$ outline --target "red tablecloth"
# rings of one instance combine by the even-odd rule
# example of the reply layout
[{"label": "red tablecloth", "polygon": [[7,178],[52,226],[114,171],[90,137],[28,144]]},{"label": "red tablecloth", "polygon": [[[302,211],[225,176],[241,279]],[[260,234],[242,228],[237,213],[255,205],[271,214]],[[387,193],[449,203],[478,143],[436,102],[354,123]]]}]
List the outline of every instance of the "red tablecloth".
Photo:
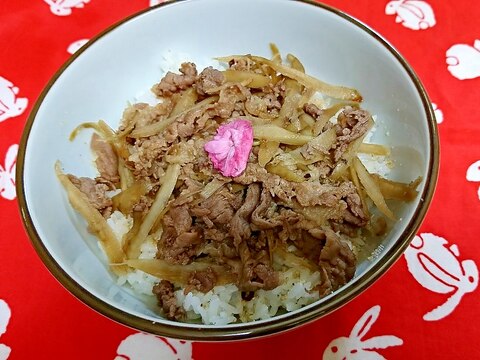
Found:
[{"label": "red tablecloth", "polygon": [[441,140],[441,171],[437,191],[426,220],[408,251],[377,283],[342,309],[313,323],[285,334],[253,341],[225,344],[185,343],[137,333],[94,312],[70,295],[49,273],[36,255],[22,227],[13,186],[17,146],[26,118],[39,94],[49,79],[75,49],[73,43],[90,38],[109,25],[158,1],[138,0],[2,0],[0,6],[0,359],[192,359],[250,359],[273,358],[340,359],[347,355],[347,359],[405,359],[479,359],[480,313],[478,284],[480,257],[480,113],[477,108],[480,96],[480,8],[474,1],[462,0],[452,2],[429,0],[425,1],[403,0],[386,1],[360,0],[355,1],[333,0],[326,1],[367,23],[388,39],[409,61],[424,83],[435,105]]}]

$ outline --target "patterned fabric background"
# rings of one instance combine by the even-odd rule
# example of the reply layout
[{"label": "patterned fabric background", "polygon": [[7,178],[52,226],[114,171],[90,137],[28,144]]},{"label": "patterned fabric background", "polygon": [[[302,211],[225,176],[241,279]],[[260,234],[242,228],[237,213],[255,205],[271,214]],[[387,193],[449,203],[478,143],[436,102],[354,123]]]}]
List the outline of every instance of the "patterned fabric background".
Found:
[{"label": "patterned fabric background", "polygon": [[[50,275],[33,250],[22,226],[15,194],[15,166],[18,144],[26,119],[42,89],[61,64],[89,39],[108,26],[135,12],[163,1],[133,0],[49,0],[0,1],[0,295],[0,359],[175,359],[260,359],[264,358],[345,359],[480,359],[480,328],[476,323],[480,316],[478,284],[480,255],[480,113],[477,107],[480,94],[480,8],[475,2],[464,0],[449,2],[437,0],[350,1],[330,0],[326,2],[362,20],[388,39],[407,59],[423,81],[435,106],[441,141],[441,169],[437,192],[424,224],[403,257],[374,285],[344,308],[307,326],[269,338],[231,344],[207,344],[170,340],[139,333],[115,323],[92,311],[73,297]],[[419,261],[427,256],[431,263]]]}]

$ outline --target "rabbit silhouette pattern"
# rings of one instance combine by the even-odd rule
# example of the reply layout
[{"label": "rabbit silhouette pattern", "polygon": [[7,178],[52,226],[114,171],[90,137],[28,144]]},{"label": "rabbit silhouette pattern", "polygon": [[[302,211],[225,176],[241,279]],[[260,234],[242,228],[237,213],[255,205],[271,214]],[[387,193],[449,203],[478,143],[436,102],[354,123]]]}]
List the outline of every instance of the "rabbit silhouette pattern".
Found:
[{"label": "rabbit silhouette pattern", "polygon": [[459,248],[454,244],[448,246],[448,241],[438,236],[428,233],[415,236],[404,255],[407,262],[408,270],[421,285],[432,292],[451,295],[444,303],[424,315],[423,319],[427,321],[436,321],[444,318],[453,312],[458,305],[465,294],[473,292],[478,287],[479,274],[477,266],[473,260],[459,260]]},{"label": "rabbit silhouette pattern", "polygon": [[[8,305],[4,300],[0,299],[0,337],[6,332],[7,328],[11,315],[11,311]],[[11,352],[11,348],[3,344],[0,344],[0,360],[4,360],[8,359],[9,356]]]},{"label": "rabbit silhouette pattern", "polygon": [[162,3],[164,3],[170,0],[150,0],[149,2],[149,6],[153,6],[158,5]]},{"label": "rabbit silhouette pattern", "polygon": [[48,4],[52,13],[58,16],[67,16],[71,14],[73,8],[83,8],[86,4],[90,2],[90,0],[44,0],[44,2]]},{"label": "rabbit silhouette pattern", "polygon": [[73,55],[76,52],[82,47],[90,40],[88,39],[81,39],[71,43],[68,47],[67,50],[68,53]]},{"label": "rabbit silhouette pattern", "polygon": [[0,122],[7,120],[7,119],[21,115],[25,110],[28,104],[28,98],[18,98],[19,88],[17,87],[11,82],[4,78],[0,76]]},{"label": "rabbit silhouette pattern", "polygon": [[353,327],[349,337],[339,337],[330,342],[323,354],[323,360],[380,360],[385,358],[375,350],[395,346],[403,345],[403,340],[395,336],[391,335],[376,336],[368,339],[364,339],[367,333],[378,318],[380,313],[381,307],[377,305],[366,311]]},{"label": "rabbit silhouette pattern", "polygon": [[432,102],[432,107],[434,111],[436,121],[438,124],[442,123],[444,119],[442,110],[439,108],[437,104]]},{"label": "rabbit silhouette pattern", "polygon": [[[471,164],[467,170],[466,177],[467,181],[480,183],[480,160],[477,161]],[[480,184],[477,191],[478,198],[480,201]]]},{"label": "rabbit silhouette pattern", "polygon": [[425,30],[432,27],[436,24],[435,16],[432,7],[427,2],[418,0],[394,0],[387,3],[385,10],[386,15],[396,15],[395,21],[402,24],[405,27],[414,30]]},{"label": "rabbit silhouette pattern", "polygon": [[18,150],[18,145],[14,144],[9,147],[6,153],[5,162],[5,168],[0,163],[0,196],[8,200],[13,200],[16,198],[15,181],[15,177],[16,161]]},{"label": "rabbit silhouette pattern", "polygon": [[465,44],[456,44],[449,48],[446,53],[446,59],[447,67],[452,76],[453,76],[460,80],[474,79],[475,78],[480,77],[480,40],[477,39],[472,46]]},{"label": "rabbit silhouette pattern", "polygon": [[165,360],[193,360],[192,353],[192,343],[190,342],[179,340],[163,338],[152,335],[141,333],[136,333],[125,338],[120,344],[117,350],[117,355],[114,360],[156,360],[160,359]]}]

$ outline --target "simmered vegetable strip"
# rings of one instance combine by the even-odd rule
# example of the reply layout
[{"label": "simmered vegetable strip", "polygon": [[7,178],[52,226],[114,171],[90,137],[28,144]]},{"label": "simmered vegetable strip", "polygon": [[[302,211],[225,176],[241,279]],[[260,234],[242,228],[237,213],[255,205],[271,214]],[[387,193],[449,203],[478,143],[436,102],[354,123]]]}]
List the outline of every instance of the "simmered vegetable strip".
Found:
[{"label": "simmered vegetable strip", "polygon": [[262,88],[266,86],[270,83],[271,79],[267,76],[247,71],[233,70],[224,70],[223,73],[227,82],[231,82],[238,83],[245,82],[246,86],[250,88],[258,88],[256,89]]},{"label": "simmered vegetable strip", "polygon": [[292,253],[287,251],[281,247],[277,247],[272,251],[273,257],[274,262],[288,267],[289,268],[297,268],[299,267],[306,268],[313,271],[319,271],[319,266],[313,262],[305,258],[296,255]]},{"label": "simmered vegetable strip", "polygon": [[119,156],[118,159],[118,171],[120,178],[120,187],[122,191],[126,190],[128,188],[134,183],[135,179],[130,170],[126,167],[124,158]]},{"label": "simmered vegetable strip", "polygon": [[290,145],[302,145],[310,141],[314,137],[299,134],[289,131],[281,127],[274,125],[253,125],[254,134],[254,138],[277,142]]},{"label": "simmered vegetable strip", "polygon": [[265,165],[269,162],[270,162],[277,152],[279,147],[279,142],[262,140],[260,143],[259,147],[258,156],[258,162],[260,166],[265,167]]},{"label": "simmered vegetable strip", "polygon": [[147,214],[144,218],[138,233],[132,241],[130,245],[130,249],[129,253],[131,254],[130,258],[137,258],[140,253],[140,248],[159,216],[165,208],[170,197],[173,191],[180,172],[180,164],[169,164],[164,176],[162,180],[162,184],[156,195],[155,199]]},{"label": "simmered vegetable strip", "polygon": [[265,166],[266,170],[270,173],[278,175],[286,180],[294,182],[301,182],[306,181],[304,177],[296,173],[287,167],[279,163],[280,164],[272,164],[270,163]]},{"label": "simmered vegetable strip", "polygon": [[93,129],[99,133],[105,139],[109,141],[111,141],[115,135],[114,131],[103,121],[101,120],[97,122],[89,122],[83,123],[78,126],[72,131],[70,135],[69,140],[72,141],[75,139],[79,132],[83,130],[84,129]]},{"label": "simmered vegetable strip", "polygon": [[294,114],[297,110],[299,101],[302,96],[294,90],[292,91],[287,91],[286,97],[278,115],[277,119],[274,120],[274,124],[281,127],[285,127],[290,119],[295,116]]},{"label": "simmered vegetable strip", "polygon": [[172,264],[160,259],[131,259],[126,261],[126,264],[131,267],[142,271],[163,280],[167,280],[178,285],[187,285],[189,279],[194,271],[206,271],[209,267],[214,271],[217,277],[216,285],[221,285],[236,282],[236,275],[230,271],[228,267],[224,266],[200,262],[195,262],[185,265],[180,265]]},{"label": "simmered vegetable strip", "polygon": [[122,247],[126,255],[127,260],[128,258],[138,254],[133,254],[133,248],[131,245],[132,241],[137,235],[140,229],[140,227],[142,223],[142,217],[143,217],[141,212],[133,212],[132,216],[133,220],[133,225],[131,229],[123,236],[122,241]]},{"label": "simmered vegetable strip", "polygon": [[137,204],[141,197],[146,194],[147,188],[145,182],[141,181],[137,181],[131,185],[131,186],[112,197],[112,200],[114,209],[120,210],[123,214],[128,215],[132,210],[134,205]]},{"label": "simmered vegetable strip", "polygon": [[417,188],[421,181],[420,177],[413,181],[407,184],[393,181],[383,178],[376,174],[371,174],[372,177],[379,187],[381,192],[385,199],[393,199],[403,201],[411,201],[415,199],[418,194]]},{"label": "simmered vegetable strip", "polygon": [[301,113],[299,117],[300,120],[304,126],[312,127],[315,125],[315,121],[317,121],[310,115],[305,113]]},{"label": "simmered vegetable strip", "polygon": [[367,217],[369,217],[370,216],[368,206],[366,201],[366,197],[365,192],[361,185],[356,171],[354,166],[349,167],[351,179],[356,188],[361,200],[362,205],[362,209],[363,209]]},{"label": "simmered vegetable strip", "polygon": [[[125,255],[122,249],[120,241],[116,237],[112,230],[100,212],[90,204],[86,195],[80,191],[60,169],[60,165],[57,161],[55,165],[56,174],[59,180],[65,189],[71,206],[87,221],[89,230],[93,234],[98,238],[108,258],[109,264],[119,264],[124,262]],[[112,269],[118,273],[123,268],[118,268],[112,267]]]},{"label": "simmered vegetable strip", "polygon": [[371,175],[359,159],[355,157],[352,164],[356,171],[359,179],[368,196],[369,196],[379,210],[387,217],[392,220],[396,220],[394,215],[385,202],[385,198],[383,196],[379,186]]},{"label": "simmered vegetable strip", "polygon": [[289,154],[293,156],[298,162],[306,165],[314,163],[322,159],[326,156],[329,156],[329,149],[331,149],[335,142],[337,138],[337,136],[334,128],[330,128],[330,129],[324,132],[312,139],[306,144],[296,149],[291,151]]},{"label": "simmered vegetable strip", "polygon": [[321,93],[336,99],[356,101],[359,102],[363,100],[359,92],[355,89],[342,86],[337,86],[329,84],[309,75],[305,74],[298,70],[279,64],[277,64],[265,58],[257,56],[251,56],[252,59],[257,62],[267,64],[280,73],[297,81],[308,88],[313,88]]},{"label": "simmered vegetable strip", "polygon": [[207,107],[213,103],[218,100],[218,96],[211,96],[201,101],[194,106],[176,115],[152,124],[133,130],[130,135],[135,138],[148,137],[159,133],[167,128],[171,124],[175,122],[177,118],[189,112],[201,109]]},{"label": "simmered vegetable strip", "polygon": [[175,104],[170,114],[169,113],[169,118],[175,117],[176,116],[192,108],[195,104],[198,98],[198,94],[195,90],[194,88],[190,88],[181,93],[181,94]]},{"label": "simmered vegetable strip", "polygon": [[303,73],[305,73],[305,69],[303,65],[299,59],[295,56],[292,54],[287,54],[287,60],[289,61],[290,65],[293,69],[297,70]]},{"label": "simmered vegetable strip", "polygon": [[212,180],[201,190],[200,195],[203,200],[207,199],[211,196],[218,190],[225,185],[225,182],[215,178]]},{"label": "simmered vegetable strip", "polygon": [[276,63],[282,63],[282,60],[280,52],[278,48],[275,44],[271,43],[270,42],[270,47],[272,54],[272,61]]},{"label": "simmered vegetable strip", "polygon": [[[358,150],[362,143],[367,133],[359,138],[358,138],[349,144],[347,149],[342,156],[342,158],[338,161],[337,165],[330,176],[331,179],[336,180],[346,176],[349,166],[351,166],[353,159],[357,157]],[[373,121],[371,118],[369,121],[369,130],[373,125]]]},{"label": "simmered vegetable strip", "polygon": [[390,149],[387,147],[383,145],[367,143],[362,143],[359,148],[358,152],[367,154],[385,156],[389,156],[390,154]]},{"label": "simmered vegetable strip", "polygon": [[323,109],[321,115],[316,119],[316,123],[313,127],[314,136],[320,134],[327,123],[330,119],[336,115],[339,111],[347,106],[358,107],[358,103],[348,102],[340,102],[329,107],[325,109]]},{"label": "simmered vegetable strip", "polygon": [[353,101],[358,102],[362,102],[362,97],[356,89],[333,85],[324,82],[314,77],[310,76],[290,67],[279,64],[265,58],[257,56],[245,55],[233,55],[229,56],[216,58],[216,60],[229,63],[228,62],[235,59],[251,59],[260,64],[266,64],[270,66],[275,70],[285,76],[295,80],[307,88],[312,88],[321,93],[336,99]]}]

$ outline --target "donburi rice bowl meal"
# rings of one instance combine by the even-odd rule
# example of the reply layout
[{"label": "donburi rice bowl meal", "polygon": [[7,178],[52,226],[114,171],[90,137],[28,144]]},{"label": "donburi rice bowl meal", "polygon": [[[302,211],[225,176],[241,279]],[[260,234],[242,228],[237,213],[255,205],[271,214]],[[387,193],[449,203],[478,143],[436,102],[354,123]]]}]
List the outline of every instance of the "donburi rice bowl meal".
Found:
[{"label": "donburi rice bowl meal", "polygon": [[[298,309],[334,292],[351,281],[358,264],[398,220],[390,204],[415,200],[421,178],[402,183],[388,180],[390,150],[388,145],[373,144],[368,141],[371,131],[375,129],[375,116],[362,107],[362,95],[355,89],[331,85],[309,75],[300,60],[292,54],[282,57],[276,46],[271,44],[272,58],[267,58],[247,54],[216,58],[215,65],[200,69],[192,62],[182,62],[178,72],[168,72],[151,89],[157,99],[156,103],[137,102],[126,107],[117,129],[110,128],[105,122],[85,123],[73,130],[71,140],[81,131],[93,131],[90,144],[98,174],[94,177],[63,173],[61,164],[57,162],[55,170],[72,206],[86,221],[89,231],[96,236],[107,263],[118,284],[128,287],[144,298],[157,304],[158,315],[174,321],[221,325],[266,319]],[[386,171],[376,172],[365,160],[366,156],[382,165]]]}]

